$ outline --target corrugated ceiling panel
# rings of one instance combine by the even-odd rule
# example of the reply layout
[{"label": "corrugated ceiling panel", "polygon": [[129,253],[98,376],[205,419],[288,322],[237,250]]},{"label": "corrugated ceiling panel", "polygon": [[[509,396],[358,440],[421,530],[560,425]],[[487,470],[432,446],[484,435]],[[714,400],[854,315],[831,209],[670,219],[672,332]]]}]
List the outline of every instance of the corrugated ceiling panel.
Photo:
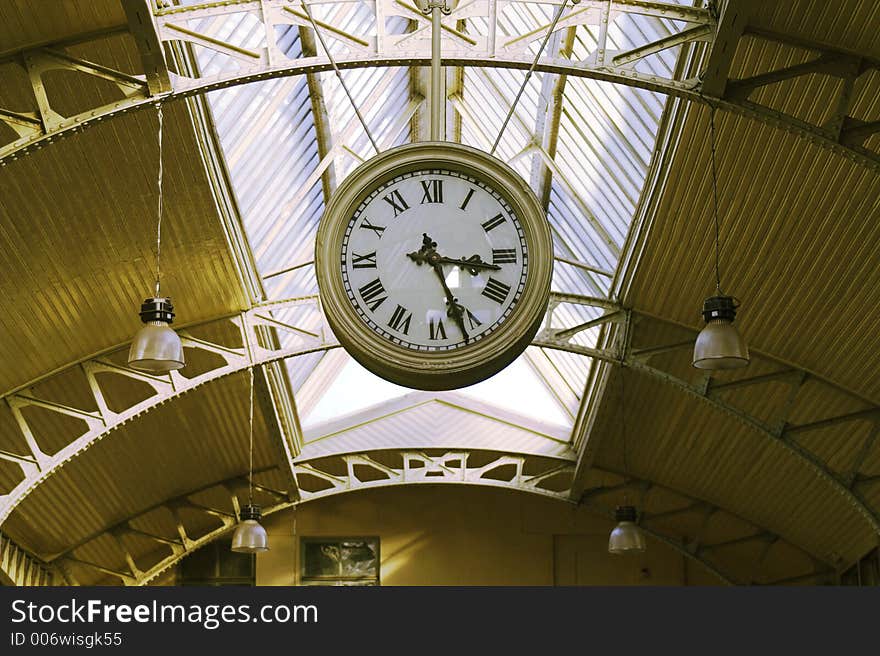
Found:
[{"label": "corrugated ceiling panel", "polygon": [[[627,422],[627,464],[632,475],[656,481],[731,510],[741,516],[775,532],[823,559],[832,560],[835,553],[847,559],[856,558],[868,548],[871,537],[870,525],[843,496],[837,493],[801,461],[785,452],[783,447],[741,424],[731,420],[706,404],[683,396],[672,388],[652,379],[628,372],[626,376]],[[617,421],[617,412],[612,412],[600,418],[596,431],[608,434],[599,446],[597,465],[624,472],[622,442],[619,428],[610,427],[604,421]],[[616,370],[611,373],[612,378],[621,374]]]},{"label": "corrugated ceiling panel", "polygon": [[[722,288],[743,301],[737,322],[751,346],[807,368],[880,403],[880,380],[876,368],[877,339],[876,322],[864,309],[878,305],[880,284],[880,178],[871,171],[782,131],[746,118],[717,115],[720,223],[722,244],[721,269]],[[702,299],[712,292],[712,230],[707,111],[693,107],[684,129],[682,140],[628,301],[638,308],[697,327]]]},{"label": "corrugated ceiling panel", "polygon": [[[4,530],[22,545],[39,554],[55,553],[126,518],[144,511],[162,501],[228,478],[245,474],[248,468],[248,379],[246,373],[240,373],[198,388],[126,424],[125,428],[112,433],[65,466],[62,474],[51,477],[24,500],[4,524]],[[255,469],[275,464],[275,453],[269,443],[265,426],[257,405],[255,412]]]},{"label": "corrugated ceiling panel", "polygon": [[[154,110],[130,113],[71,136],[8,164],[2,171],[4,193],[0,207],[0,291],[9,304],[0,321],[0,358],[11,365],[0,370],[0,390],[6,391],[65,364],[129,340],[141,324],[137,315],[141,301],[153,292],[157,206],[157,120]],[[243,305],[240,287],[184,102],[164,106],[164,149],[163,292],[174,299],[177,323],[186,323],[234,312]],[[115,62],[124,69],[138,68],[138,56],[129,37],[113,37],[79,49],[84,55],[91,51],[100,62]],[[92,84],[86,76],[71,75],[63,81],[72,98],[91,93]]]},{"label": "corrugated ceiling panel", "polygon": [[25,48],[58,41],[81,34],[116,28],[127,29],[127,20],[121,4],[116,0],[55,0],[51,11],[39,10],[35,12],[33,0],[8,0],[0,5],[0,54]]},{"label": "corrugated ceiling panel", "polygon": [[880,5],[874,0],[837,0],[833,3],[822,0],[790,0],[784,3],[756,3],[759,10],[753,19],[755,25],[781,33],[815,41],[833,44],[841,48],[880,57],[880,32],[876,29],[880,21]]}]

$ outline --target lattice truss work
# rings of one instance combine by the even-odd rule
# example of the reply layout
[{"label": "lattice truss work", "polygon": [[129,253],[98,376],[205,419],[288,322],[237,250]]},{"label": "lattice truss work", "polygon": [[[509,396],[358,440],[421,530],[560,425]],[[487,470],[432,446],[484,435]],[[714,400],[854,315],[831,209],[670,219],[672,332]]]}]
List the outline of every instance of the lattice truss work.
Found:
[{"label": "lattice truss work", "polygon": [[[877,90],[876,80],[867,78],[880,64],[875,59],[747,27],[748,11],[735,8],[718,19],[707,9],[643,0],[584,0],[572,4],[558,24],[557,31],[588,28],[595,46],[585,59],[576,60],[558,51],[544,53],[536,70],[611,81],[711,104],[782,127],[873,168],[880,168],[880,158],[873,135],[880,129],[880,120],[850,112]],[[126,0],[124,4],[144,72],[132,75],[70,53],[83,50],[83,41],[96,43],[119,36],[90,35],[6,55],[0,63],[6,85],[0,100],[0,121],[7,126],[7,141],[0,149],[0,164],[65,133],[165,98],[186,96],[258,80],[330,70],[326,51],[291,59],[277,47],[275,26],[311,26],[300,4],[278,0],[209,2],[177,7],[148,7],[143,0]],[[539,6],[553,3],[478,0],[457,3],[443,24],[444,63],[456,66],[528,68],[551,22]],[[319,25],[342,68],[424,65],[430,63],[430,22],[412,1],[381,0],[370,4],[375,18],[356,34],[343,25],[321,20],[323,6],[340,3],[312,1]],[[666,19],[674,30],[668,35],[619,52],[608,48],[608,28],[620,14]],[[763,91],[785,85],[786,92],[815,93],[795,83],[811,76],[824,76],[842,83],[822,87],[823,101],[810,106],[835,107],[831,117],[798,114],[798,109],[780,109]],[[740,71],[741,79],[729,79],[737,44],[744,33],[798,62],[768,71]],[[650,56],[673,48],[698,47],[708,50],[705,72],[690,77],[668,78],[651,73]],[[197,49],[206,48],[228,59],[228,66],[204,75],[189,70],[183,75],[168,70],[164,47],[182,43]],[[91,105],[84,110],[67,96],[70,89],[45,74],[58,71],[73,73],[92,81]],[[533,8],[534,22],[514,35],[499,28],[505,9],[513,4]],[[255,27],[233,43],[224,32],[223,17],[244,13]],[[400,34],[385,31],[388,18],[407,18],[412,29]]]},{"label": "lattice truss work", "polygon": [[[686,394],[735,419],[765,440],[784,449],[787,454],[809,468],[831,492],[840,495],[864,517],[874,533],[880,533],[880,464],[878,460],[878,436],[880,432],[880,407],[814,374],[780,362],[766,355],[752,351],[752,363],[743,373],[726,372],[720,377],[691,368],[690,357],[695,337],[693,329],[628,310],[606,300],[557,294],[552,298],[545,327],[532,343],[548,348],[561,349],[625,367]],[[596,455],[589,443],[593,406],[586,402],[574,428],[573,443],[581,454],[572,493],[579,494],[582,488],[579,482]],[[553,315],[570,304],[588,309],[581,324],[563,328],[554,327]]]},{"label": "lattice truss work", "polygon": [[[0,498],[0,525],[27,495],[69,461],[132,419],[204,384],[257,365],[265,365],[290,357],[338,347],[319,310],[317,296],[262,305],[237,315],[179,330],[188,363],[184,370],[163,376],[152,375],[133,370],[126,365],[127,351],[123,348],[77,364],[4,397],[10,416],[5,416],[4,428],[14,430],[18,434],[6,436],[5,444],[19,444],[19,450],[5,449],[0,452],[3,476]],[[123,398],[113,390],[133,388],[137,391]],[[78,395],[78,405],[60,400],[72,394]],[[88,393],[80,393],[84,380],[87,385]]]},{"label": "lattice truss work", "polygon": [[[880,409],[816,377],[755,353],[748,373],[720,380],[694,373],[680,351],[692,348],[694,331],[635,313],[603,299],[554,293],[546,324],[534,343],[624,367],[694,397],[724,415],[734,417],[759,436],[781,446],[789,456],[811,468],[817,484],[845,497],[875,530],[879,525],[877,490],[880,472],[865,466],[877,460]],[[759,573],[763,557],[743,565],[726,548],[751,542],[765,547],[764,557],[779,545],[798,553],[802,568],[790,581],[829,577],[837,564],[792,545],[778,535],[743,518],[735,518],[743,529],[734,535],[706,537],[713,518],[735,516],[708,501],[612,471],[597,485],[590,434],[592,404],[586,403],[575,424],[570,455],[551,458],[531,454],[476,451],[465,447],[438,452],[377,446],[369,452],[301,459],[302,434],[289,436],[275,466],[258,485],[261,503],[272,512],[299,503],[346,491],[395,485],[449,483],[495,486],[573,502],[605,515],[624,489],[641,493],[642,523],[652,536],[706,567],[726,582],[769,582]],[[315,297],[280,302],[181,330],[189,363],[186,378],[176,372],[166,377],[145,376],[124,367],[124,350],[85,361],[7,396],[6,401],[22,450],[3,450],[3,519],[35,488],[71,460],[129,420],[204,383],[256,366],[337,346],[327,331]],[[245,484],[244,475],[160,504],[172,522],[142,524],[134,517],[59,554],[43,554],[68,581],[93,580],[96,570],[130,584],[146,583],[197,547],[221,535],[235,524]],[[46,565],[5,539],[0,560],[7,577],[22,583],[46,582]],[[788,390],[777,414],[757,413],[738,394],[762,392],[763,386],[783,384]],[[105,394],[105,385],[118,375],[147,385],[148,393],[123,408]],[[76,556],[90,541],[112,539],[119,543],[119,563],[91,562]],[[75,406],[52,397],[54,391],[68,388],[73,375],[89,382],[90,402]],[[674,516],[699,523],[702,529],[666,522]],[[829,440],[844,440],[853,447],[846,451],[829,447]],[[566,327],[558,327],[556,316],[569,311]],[[141,542],[136,550],[125,547],[133,535]],[[70,432],[69,418],[82,429]],[[153,550],[144,548],[144,541],[155,543]],[[91,570],[89,577],[76,568]]]},{"label": "lattice truss work", "polygon": [[[586,489],[578,505],[585,511],[613,518],[610,502],[626,489],[638,495],[644,509],[639,521],[650,536],[700,565],[725,584],[753,583],[776,584],[833,576],[833,570],[769,531],[760,528],[717,507],[647,481],[632,478]],[[273,487],[271,481],[279,481],[279,469],[269,468],[255,473],[255,496],[268,515],[311,500],[350,491],[407,484],[464,484],[492,486],[566,499],[574,463],[569,460],[556,460],[525,455],[478,451],[447,451],[437,454],[405,450],[380,450],[364,453],[348,454],[295,464],[297,475],[311,490],[301,489],[302,500],[294,502],[286,490]],[[233,530],[247,494],[247,479],[243,475],[172,499],[84,541],[51,558],[51,567],[70,583],[95,579],[96,573],[127,585],[145,585],[196,549]],[[789,560],[801,573],[784,580],[761,580],[760,569],[772,551]],[[116,546],[117,558],[109,563],[92,563],[78,556],[94,542],[109,540]],[[760,547],[757,560],[731,557],[730,548],[751,543]],[[693,540],[685,541],[678,536],[683,526],[695,526]],[[602,474],[603,478],[619,481],[615,475]]]},{"label": "lattice truss work", "polygon": [[[539,61],[538,70],[616,82],[715,105],[777,125],[879,170],[877,135],[880,122],[857,111],[862,99],[876,90],[876,60],[749,28],[743,16],[657,2],[618,0],[610,3],[584,0],[569,8],[558,29],[591,29],[597,47],[580,61],[551,50]],[[81,56],[91,47],[126,35],[94,35],[7,55],[0,63],[5,88],[0,89],[0,118],[10,139],[0,149],[0,164],[95,122],[166,99],[189,96],[250,81],[329,70],[329,60],[323,51],[291,59],[276,47],[275,25],[310,26],[302,10],[294,3],[268,0],[208,3],[147,10],[144,2],[124,2],[143,72],[132,75]],[[535,345],[625,368],[682,392],[733,418],[810,469],[829,493],[843,496],[877,532],[880,528],[880,470],[877,461],[880,408],[809,373],[755,353],[749,372],[717,379],[691,371],[685,351],[693,344],[694,331],[633,312],[607,300],[557,293]],[[744,520],[741,534],[722,538],[710,535],[713,520],[731,514],[709,503],[638,479],[593,485],[596,445],[590,441],[597,399],[601,394],[601,367],[590,369],[593,398],[581,399],[582,384],[561,401],[577,415],[572,438],[577,456],[535,468],[534,458],[517,453],[487,455],[462,449],[438,454],[411,450],[349,454],[330,462],[297,461],[299,434],[280,436],[280,465],[257,490],[269,512],[345,490],[410,483],[463,483],[498,486],[578,502],[606,514],[611,500],[625,488],[642,493],[642,524],[650,533],[730,582],[771,582],[760,576],[760,563],[783,545],[804,557],[800,577],[825,577],[836,563],[806,553],[771,532]],[[163,378],[128,370],[123,349],[81,362],[6,395],[2,414],[4,442],[0,449],[0,525],[26,496],[68,462],[126,422],[198,386],[252,367],[338,346],[324,325],[316,297],[278,302],[183,330],[188,367]],[[166,514],[165,525],[134,517],[93,540],[113,539],[119,544],[119,562],[88,563],[76,556],[83,543],[62,554],[49,554],[49,567],[0,535],[0,570],[9,581],[21,584],[45,584],[60,572],[71,582],[103,572],[127,583],[145,583],[201,545],[230,529],[237,519],[242,479],[236,478],[167,502],[150,512]],[[376,17],[364,32],[352,33],[345,26],[320,19],[322,2],[311,3],[341,68],[429,64],[429,24],[413,4],[397,0],[370,3]],[[461,2],[444,22],[444,51],[447,65],[526,68],[549,25],[537,11],[534,25],[516,35],[497,29],[505,6],[540,3]],[[608,25],[621,14],[667,18],[677,28],[671,36],[618,53],[607,48]],[[706,64],[703,76],[664,78],[646,72],[650,56],[671,48],[703,48]],[[823,86],[820,105],[835,108],[829,117],[797,114],[797,97],[783,109],[775,103],[773,90],[803,89],[798,83],[816,77],[840,82]],[[182,46],[214,51],[229,64],[202,75],[191,69],[184,75],[167,70],[165,48]],[[751,70],[735,60],[736,44],[747,39],[774,51],[786,63],[771,70]],[[223,18],[244,13],[254,26],[246,42],[230,42],[222,33]],[[765,545],[760,559],[747,565],[723,562],[727,547],[746,543]],[[753,399],[782,386],[787,390],[783,402],[768,410]],[[57,71],[74,76],[87,92],[71,99],[69,87],[57,83]],[[389,35],[383,28],[394,15],[411,20],[410,32]],[[57,393],[75,378],[85,381],[86,394],[73,400]],[[143,390],[130,398],[114,398],[112,391],[121,379]],[[703,530],[684,528],[670,520],[696,517]]]}]

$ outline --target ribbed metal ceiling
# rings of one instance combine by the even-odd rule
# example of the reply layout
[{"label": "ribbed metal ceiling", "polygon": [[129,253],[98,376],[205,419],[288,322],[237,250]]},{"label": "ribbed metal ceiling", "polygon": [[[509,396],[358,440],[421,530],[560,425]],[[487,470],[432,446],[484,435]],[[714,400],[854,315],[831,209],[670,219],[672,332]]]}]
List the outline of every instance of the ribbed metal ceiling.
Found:
[{"label": "ribbed metal ceiling", "polygon": [[[858,410],[866,403],[880,404],[875,308],[880,300],[880,177],[851,161],[754,119],[717,113],[722,286],[743,301],[738,323],[752,348],[812,372],[788,421],[801,423]],[[126,342],[138,326],[137,307],[152,288],[156,198],[156,116],[150,109],[114,118],[21,158],[0,170],[0,293],[8,301],[0,325],[1,390],[10,390],[92,354]],[[713,503],[778,534],[823,562],[850,561],[875,544],[876,537],[858,508],[791,451],[713,408],[654,380],[614,370],[609,386],[626,376],[628,453],[623,457],[617,396],[606,396],[599,411],[597,466],[630,473]],[[154,506],[169,498],[234,477],[246,470],[246,376],[236,375],[195,390],[119,428],[32,492],[2,527],[14,539],[39,555],[55,555],[79,544],[74,557],[125,570],[119,545],[101,531],[134,515],[141,530],[173,537],[175,523]],[[331,179],[337,183],[372,151],[334,75],[323,74],[256,83],[209,93],[208,101],[256,267],[269,299],[315,293],[311,246]],[[553,170],[547,204],[558,256],[604,270],[606,275],[558,262],[553,289],[589,295],[607,295],[647,176],[666,100],[662,95],[585,79],[567,79],[553,157],[534,149],[553,75],[535,74],[497,151],[535,185],[545,164]],[[698,328],[701,301],[712,292],[712,227],[707,108],[692,105],[681,120],[681,134],[642,254],[623,298],[627,305],[674,323]],[[165,103],[165,223],[163,227],[163,290],[174,298],[180,324],[226,314],[248,305],[186,104]],[[880,54],[880,9],[874,1],[800,2],[760,6],[752,26],[876,57]],[[431,401],[383,426],[338,427],[306,448],[360,449],[379,439],[403,444],[422,414],[453,417],[456,431],[478,431],[481,448],[568,449],[558,437]],[[344,74],[382,149],[417,138],[424,126],[417,73],[401,68],[365,68]],[[0,53],[125,24],[118,2],[62,1],[46,12],[17,0],[2,8]],[[523,71],[466,68],[447,109],[461,141],[488,149],[522,79]],[[840,80],[815,75],[761,87],[750,99],[818,125],[832,116]],[[593,361],[585,356],[531,348],[530,359],[573,420]],[[856,421],[805,434],[798,442],[840,475],[857,458],[871,425]],[[301,410],[309,411],[347,358],[339,351],[291,359],[287,370]],[[807,61],[809,51],[747,35],[740,42],[730,75],[744,77]],[[724,401],[770,422],[786,400],[785,385],[770,384],[723,393]],[[70,51],[103,64],[136,73],[141,65],[129,36],[120,34]],[[620,49],[669,33],[669,22],[621,15],[608,35]],[[880,73],[860,79],[853,92],[852,115],[867,121],[880,117]],[[89,410],[92,401],[73,380],[58,378],[34,387],[35,394]],[[110,92],[64,74],[50,81],[74,110],[92,96],[106,101]],[[513,34],[550,20],[552,6],[508,9],[501,29]],[[315,14],[362,30],[373,15],[355,3],[326,3]],[[256,23],[218,21],[204,28],[253,46],[265,37]],[[41,447],[49,454],[61,447],[70,422],[56,414],[39,419]],[[5,65],[0,104],[26,112],[24,79]],[[23,453],[12,417],[0,410],[0,449]],[[597,316],[597,309],[575,307],[554,314],[554,327],[574,326]],[[597,36],[581,25],[569,36],[575,58],[586,58]],[[257,467],[278,462],[258,412]],[[677,49],[641,61],[638,69],[669,76]],[[696,380],[681,350],[656,361],[686,380]],[[638,330],[643,344],[660,343],[675,331],[649,321]],[[303,49],[298,27],[276,33],[283,50],[295,55]],[[155,543],[126,536],[126,545],[137,558],[152,560]],[[10,488],[21,470],[0,459],[0,487]],[[719,540],[740,530],[736,519],[726,518],[712,529]],[[880,448],[865,456],[861,472],[880,474]],[[773,551],[765,567],[784,570],[788,546]],[[222,65],[208,51],[197,51],[198,65],[207,72]],[[138,391],[119,385],[114,402],[124,405]],[[867,503],[880,506],[880,485],[864,488]],[[261,475],[281,490],[287,484],[280,471]],[[598,329],[578,337],[584,346],[596,345]],[[760,364],[724,380],[770,371]],[[194,530],[210,530],[208,519],[190,518]],[[199,493],[224,504],[220,490]],[[331,163],[320,161],[333,146],[339,149]],[[732,560],[748,563],[745,549]]]}]

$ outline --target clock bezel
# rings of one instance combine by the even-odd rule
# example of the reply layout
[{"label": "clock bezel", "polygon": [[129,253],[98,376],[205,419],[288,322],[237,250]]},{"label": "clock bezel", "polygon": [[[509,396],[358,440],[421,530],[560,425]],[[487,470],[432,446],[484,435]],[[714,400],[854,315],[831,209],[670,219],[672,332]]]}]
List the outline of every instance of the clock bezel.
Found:
[{"label": "clock bezel", "polygon": [[[417,389],[430,390],[456,389],[484,380],[504,368],[526,349],[540,326],[548,304],[553,264],[552,240],[546,217],[532,190],[507,164],[475,148],[447,142],[419,142],[390,149],[363,163],[340,184],[327,206],[318,228],[315,253],[315,267],[321,300],[327,321],[340,343],[353,358],[370,371],[394,383]],[[415,350],[396,345],[372,330],[361,318],[346,293],[340,263],[343,238],[353,213],[376,188],[402,174],[443,168],[472,177],[487,185],[503,197],[521,223],[529,255],[529,268],[520,298],[507,319],[490,334],[471,344],[455,349],[435,352]]]}]

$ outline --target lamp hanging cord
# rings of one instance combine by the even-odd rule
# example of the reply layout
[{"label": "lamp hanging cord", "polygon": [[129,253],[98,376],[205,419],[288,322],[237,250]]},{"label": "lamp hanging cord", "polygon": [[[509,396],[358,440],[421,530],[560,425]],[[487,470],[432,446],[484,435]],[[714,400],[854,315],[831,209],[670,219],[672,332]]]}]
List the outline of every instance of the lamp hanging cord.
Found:
[{"label": "lamp hanging cord", "polygon": [[161,229],[163,209],[163,134],[163,112],[161,103],[157,103],[158,133],[158,176],[157,180],[158,188],[158,210],[157,233],[156,264],[155,296],[160,297],[160,279],[161,239]]},{"label": "lamp hanging cord", "polygon": [[[629,468],[627,458],[627,431],[626,418],[624,370],[622,363],[619,373],[619,399],[623,462],[623,468],[624,482],[626,485],[629,475]],[[627,488],[624,488],[624,505],[628,505],[628,497]]]},{"label": "lamp hanging cord", "polygon": [[367,136],[376,154],[380,154],[380,150],[370,131],[364,118],[360,112],[351,93],[348,88],[334,59],[314,19],[308,4],[303,1],[301,5],[306,13],[311,24],[322,46],[326,53],[336,75],[341,85],[351,104],[353,109]]},{"label": "lamp hanging cord", "polygon": [[555,30],[557,24],[567,4],[568,0],[563,0],[547,32],[518,92],[503,123],[489,154],[494,155],[506,128],[525,89],[532,74],[552,34]]},{"label": "lamp hanging cord", "polygon": [[248,488],[248,504],[253,506],[253,460],[254,440],[253,436],[254,404],[254,376],[253,367],[248,367],[250,387],[249,408],[249,465]]},{"label": "lamp hanging cord", "polygon": [[723,295],[720,286],[720,268],[719,264],[720,256],[720,235],[718,209],[717,176],[716,169],[716,146],[715,115],[716,109],[713,105],[710,110],[710,136],[711,158],[711,172],[713,191],[713,207],[715,234],[715,266],[716,290],[719,295]]},{"label": "lamp hanging cord", "polygon": [[625,477],[629,475],[629,469],[627,457],[627,430],[626,419],[625,396],[625,390],[624,371],[621,367],[620,374],[620,382],[619,386],[620,396],[620,409],[623,455],[623,464]]}]

